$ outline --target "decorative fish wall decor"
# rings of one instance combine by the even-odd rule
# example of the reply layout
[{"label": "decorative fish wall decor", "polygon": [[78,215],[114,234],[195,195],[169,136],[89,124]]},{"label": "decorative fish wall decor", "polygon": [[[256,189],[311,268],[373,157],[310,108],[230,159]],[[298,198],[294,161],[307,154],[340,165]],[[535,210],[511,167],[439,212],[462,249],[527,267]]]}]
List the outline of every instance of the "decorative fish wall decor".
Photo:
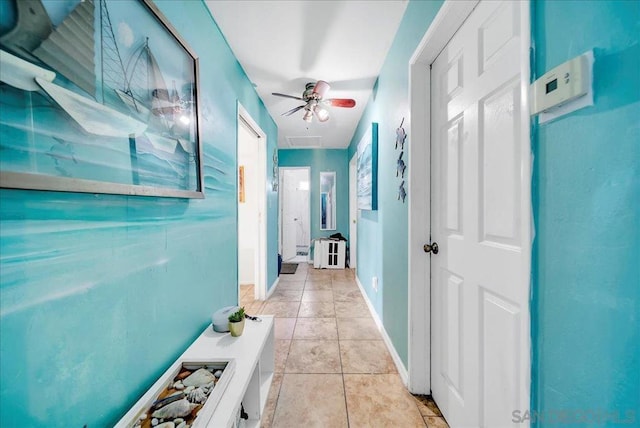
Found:
[{"label": "decorative fish wall decor", "polygon": [[406,167],[405,163],[402,159],[404,152],[401,152],[399,157],[397,161],[396,176],[396,177],[401,176],[399,177],[404,178],[404,174]]},{"label": "decorative fish wall decor", "polygon": [[402,200],[403,204],[405,201],[406,195],[406,191],[404,187],[404,185],[405,181],[403,180],[400,185],[399,187],[398,196],[398,200]]}]

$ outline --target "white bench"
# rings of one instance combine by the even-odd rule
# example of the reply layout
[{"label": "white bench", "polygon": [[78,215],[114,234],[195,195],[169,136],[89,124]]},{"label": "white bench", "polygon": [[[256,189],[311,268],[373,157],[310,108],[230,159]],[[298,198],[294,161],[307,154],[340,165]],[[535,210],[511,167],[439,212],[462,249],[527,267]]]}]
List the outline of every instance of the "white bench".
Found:
[{"label": "white bench", "polygon": [[[274,320],[272,316],[261,316],[261,322],[246,320],[244,332],[240,337],[233,337],[228,333],[216,333],[209,324],[205,330],[127,413],[115,427],[127,427],[173,378],[177,368],[185,361],[233,360],[233,373],[226,388],[212,414],[205,413],[206,405],[198,415],[197,426],[234,428],[240,426],[248,428],[259,427],[274,373]],[[249,417],[242,425],[238,425],[241,404]]]}]

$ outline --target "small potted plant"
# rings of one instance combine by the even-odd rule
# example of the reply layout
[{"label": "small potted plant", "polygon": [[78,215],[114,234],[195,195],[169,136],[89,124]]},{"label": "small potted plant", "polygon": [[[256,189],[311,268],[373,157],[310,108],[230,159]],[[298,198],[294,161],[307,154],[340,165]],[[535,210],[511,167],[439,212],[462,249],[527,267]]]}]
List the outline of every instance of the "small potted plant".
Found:
[{"label": "small potted plant", "polygon": [[237,311],[228,316],[229,324],[229,330],[232,337],[237,337],[242,335],[245,323],[245,312],[244,307],[240,307]]}]

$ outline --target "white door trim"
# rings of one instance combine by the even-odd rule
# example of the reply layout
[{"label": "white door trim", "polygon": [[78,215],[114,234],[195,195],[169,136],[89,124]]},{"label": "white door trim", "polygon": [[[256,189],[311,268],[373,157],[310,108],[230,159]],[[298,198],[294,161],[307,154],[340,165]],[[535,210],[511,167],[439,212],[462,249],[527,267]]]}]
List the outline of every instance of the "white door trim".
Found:
[{"label": "white door trim", "polygon": [[[258,138],[258,158],[257,185],[260,190],[258,193],[258,215],[259,219],[257,243],[258,248],[255,267],[256,283],[254,288],[255,292],[255,299],[260,300],[265,300],[267,287],[266,280],[267,273],[266,268],[267,252],[266,248],[267,236],[266,220],[267,214],[267,179],[266,175],[267,169],[267,137],[265,133],[250,115],[239,101],[237,104],[237,124],[236,131],[238,136],[238,130],[242,122],[249,126]],[[238,169],[237,160],[238,156],[236,143],[236,172]],[[238,302],[240,302],[240,289],[238,286]]]},{"label": "white door trim", "polygon": [[349,163],[349,227],[349,268],[353,269],[357,269],[357,222],[359,211],[357,207],[357,152],[355,152]]},{"label": "white door trim", "polygon": [[[409,258],[409,313],[408,368],[409,374],[408,389],[414,393],[429,394],[431,390],[431,328],[430,311],[431,305],[430,260],[423,250],[423,245],[430,239],[430,117],[431,75],[429,67],[475,8],[480,1],[466,1],[446,0],[415,51],[409,63],[410,141],[408,149],[409,155],[409,203],[408,248]],[[531,43],[530,34],[530,3],[526,1],[522,8],[522,49],[527,51],[521,63],[522,77],[521,93],[522,107],[523,141],[530,141],[529,99],[528,88],[530,69],[528,54]],[[523,389],[527,395],[522,401],[528,404],[530,392],[530,352],[523,356],[523,364],[527,365],[525,372],[529,374]],[[530,185],[522,194],[522,215],[528,216],[531,225]],[[530,179],[531,175],[530,165],[531,159],[530,147],[522,152],[523,169]],[[530,260],[531,244],[522,251],[528,251]],[[531,241],[531,232],[523,241]],[[526,339],[530,350],[530,335]],[[526,313],[527,321],[530,315],[528,309]],[[527,268],[530,274],[530,264]]]}]

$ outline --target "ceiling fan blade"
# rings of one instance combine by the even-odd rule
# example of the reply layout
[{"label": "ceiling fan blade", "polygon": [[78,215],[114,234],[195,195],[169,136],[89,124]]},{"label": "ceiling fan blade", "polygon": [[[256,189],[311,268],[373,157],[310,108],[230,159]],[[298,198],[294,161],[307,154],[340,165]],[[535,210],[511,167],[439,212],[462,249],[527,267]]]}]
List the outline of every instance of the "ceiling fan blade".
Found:
[{"label": "ceiling fan blade", "polygon": [[332,99],[324,100],[326,101],[324,102],[334,107],[339,107],[350,108],[355,107],[356,103],[357,102],[353,99],[342,99],[336,98]]},{"label": "ceiling fan blade", "polygon": [[294,99],[302,101],[304,101],[304,99],[300,97],[290,95],[279,93],[272,93],[272,95],[277,96]]},{"label": "ceiling fan blade", "polygon": [[301,105],[301,106],[296,107],[286,112],[281,114],[283,116],[289,116],[305,107],[305,105]]},{"label": "ceiling fan blade", "polygon": [[320,99],[322,99],[330,89],[330,85],[326,81],[320,80],[319,79],[313,89],[313,93],[315,93],[319,95]]}]

